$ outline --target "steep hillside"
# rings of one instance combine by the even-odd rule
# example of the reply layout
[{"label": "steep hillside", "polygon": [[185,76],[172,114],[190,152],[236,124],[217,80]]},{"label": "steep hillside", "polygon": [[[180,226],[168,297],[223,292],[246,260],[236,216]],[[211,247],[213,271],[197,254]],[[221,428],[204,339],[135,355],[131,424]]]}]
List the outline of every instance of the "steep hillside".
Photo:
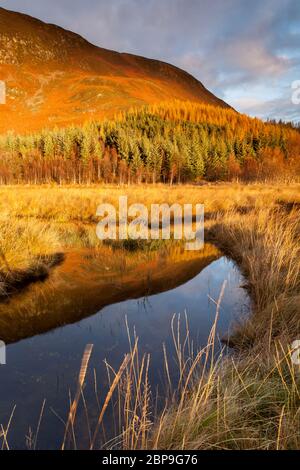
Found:
[{"label": "steep hillside", "polygon": [[26,15],[13,12],[0,8],[0,80],[6,81],[7,103],[0,106],[0,132],[5,132],[12,129],[19,132],[38,130],[44,127],[64,126],[72,123],[78,124],[91,118],[100,118],[131,107],[173,99],[188,100],[225,107],[229,106],[208,91],[202,84],[189,74],[169,64],[129,54],[111,51],[94,46],[78,35],[54,25],[50,25]]}]

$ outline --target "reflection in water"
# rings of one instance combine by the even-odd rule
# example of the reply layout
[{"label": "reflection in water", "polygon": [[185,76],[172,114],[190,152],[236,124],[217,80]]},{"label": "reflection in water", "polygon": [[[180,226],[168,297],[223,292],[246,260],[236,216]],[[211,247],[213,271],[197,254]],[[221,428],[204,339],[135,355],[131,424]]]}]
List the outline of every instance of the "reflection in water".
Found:
[{"label": "reflection in water", "polygon": [[53,270],[49,279],[44,283],[31,284],[30,288],[6,302],[0,304],[0,337],[7,344],[49,331],[60,326],[77,322],[101,310],[106,306],[132,298],[138,298],[155,294],[172,289],[190,280],[213,261],[221,256],[217,248],[207,243],[201,251],[185,251],[182,246],[174,244],[170,247],[165,246],[159,250],[131,253],[121,249],[113,249],[104,245],[94,253],[88,249],[67,253],[65,261],[60,267]]},{"label": "reflection in water", "polygon": [[30,425],[35,431],[43,399],[47,399],[38,444],[38,448],[55,448],[61,443],[64,428],[58,416],[65,420],[69,404],[68,393],[70,387],[73,395],[83,352],[87,343],[94,343],[94,348],[88,370],[85,397],[91,411],[90,420],[98,413],[94,390],[94,368],[97,372],[97,385],[103,397],[108,382],[103,361],[107,359],[108,363],[117,369],[129,348],[125,320],[126,315],[131,330],[135,327],[139,339],[140,353],[151,352],[150,378],[153,391],[165,382],[164,375],[162,346],[164,342],[169,353],[171,377],[176,373],[176,367],[172,359],[174,352],[170,323],[174,313],[187,313],[191,337],[196,349],[205,345],[215,317],[215,305],[209,298],[218,299],[224,279],[228,280],[218,322],[217,334],[221,336],[228,332],[233,320],[248,311],[248,299],[245,292],[240,286],[242,282],[241,276],[233,264],[224,257],[213,262],[191,280],[180,286],[171,290],[147,297],[118,303],[105,307],[97,314],[77,323],[58,328],[48,333],[30,338],[8,346],[7,351],[7,365],[0,368],[0,423],[7,423],[13,405],[17,405],[9,437],[10,447],[25,448],[25,436]]}]

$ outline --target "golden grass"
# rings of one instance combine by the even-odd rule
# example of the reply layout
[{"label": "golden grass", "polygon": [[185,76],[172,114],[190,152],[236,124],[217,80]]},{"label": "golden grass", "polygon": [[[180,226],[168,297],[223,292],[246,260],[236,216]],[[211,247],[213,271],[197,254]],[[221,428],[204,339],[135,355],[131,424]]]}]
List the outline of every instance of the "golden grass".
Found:
[{"label": "golden grass", "polygon": [[100,203],[110,203],[118,208],[118,198],[122,195],[128,195],[128,203],[142,202],[150,208],[151,203],[204,203],[207,219],[215,214],[236,210],[241,212],[283,204],[300,204],[300,184],[292,184],[288,186],[255,184],[247,185],[237,184],[208,184],[202,187],[190,185],[181,186],[151,185],[139,185],[119,187],[115,186],[70,187],[46,186],[0,186],[0,227],[1,237],[0,244],[1,262],[0,271],[5,270],[9,266],[11,270],[27,268],[31,264],[34,257],[53,253],[61,249],[83,247],[96,247],[100,245],[95,232],[95,225],[99,219],[96,215],[96,209]]},{"label": "golden grass", "polygon": [[79,374],[78,379],[77,389],[75,397],[70,407],[68,418],[65,429],[65,433],[63,442],[61,450],[65,450],[66,441],[69,436],[69,430],[71,426],[72,431],[72,435],[74,435],[74,421],[75,421],[78,404],[82,391],[90,358],[93,348],[93,344],[88,344],[85,349],[83,356]]},{"label": "golden grass", "polygon": [[299,210],[295,209],[288,213],[284,210],[276,210],[268,208],[253,211],[244,218],[235,213],[228,213],[221,218],[217,218],[210,231],[210,237],[217,243],[219,247],[237,261],[247,280],[247,286],[253,302],[253,314],[247,322],[241,328],[244,334],[240,335],[240,340],[252,344],[256,341],[260,342],[262,331],[266,332],[270,340],[270,335],[283,335],[287,330],[293,332],[300,331],[300,316],[296,314],[299,310],[300,278],[300,227]]},{"label": "golden grass", "polygon": [[61,259],[60,252],[61,247],[59,238],[57,232],[48,224],[44,224],[39,222],[14,218],[0,219],[0,297],[7,294],[12,289],[16,289],[33,280],[42,278],[46,276],[50,267]]},{"label": "golden grass", "polygon": [[171,449],[300,449],[300,367],[291,363],[291,344],[300,336],[300,274],[299,211],[295,210],[288,214],[282,210],[273,211],[268,208],[254,211],[244,216],[234,211],[214,220],[209,230],[209,235],[222,249],[236,260],[246,276],[247,284],[252,300],[253,311],[246,323],[237,326],[228,342],[237,349],[234,357],[224,359],[200,377],[175,407],[168,410],[156,424],[149,443],[150,448]]},{"label": "golden grass", "polygon": [[155,185],[116,186],[112,185],[88,186],[0,186],[0,218],[8,217],[41,219],[45,221],[54,221],[58,223],[72,222],[95,223],[99,220],[96,214],[96,207],[102,203],[111,203],[118,208],[118,198],[123,195],[127,195],[129,204],[139,202],[146,204],[149,208],[152,203],[204,203],[207,214],[234,209],[238,209],[258,207],[266,207],[275,203],[300,203],[300,184],[292,184],[283,186],[274,184],[254,184],[248,185],[237,183],[224,183],[220,184],[205,184],[204,186],[184,185],[179,186]]}]

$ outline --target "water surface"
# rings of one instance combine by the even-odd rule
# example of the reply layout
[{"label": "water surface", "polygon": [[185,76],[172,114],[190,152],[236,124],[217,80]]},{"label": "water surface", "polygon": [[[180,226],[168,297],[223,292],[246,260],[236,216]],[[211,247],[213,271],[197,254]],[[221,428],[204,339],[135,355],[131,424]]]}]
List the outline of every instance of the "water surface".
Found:
[{"label": "water surface", "polygon": [[[218,299],[224,280],[227,282],[218,320],[217,333],[220,337],[228,333],[234,320],[248,313],[249,303],[246,292],[241,286],[244,280],[234,264],[223,256],[209,265],[189,281],[171,290],[147,297],[128,300],[105,307],[96,314],[76,323],[60,327],[47,333],[22,340],[7,347],[7,365],[0,367],[0,423],[6,424],[13,406],[16,407],[8,438],[11,448],[26,448],[26,435],[30,435],[29,426],[35,431],[43,400],[46,399],[45,409],[39,436],[37,448],[57,448],[62,440],[64,427],[59,418],[66,419],[69,402],[69,389],[74,394],[83,351],[88,343],[95,344],[90,363],[86,381],[85,396],[91,410],[92,420],[97,411],[94,389],[94,369],[96,370],[100,399],[102,399],[107,387],[107,377],[104,364],[105,358],[116,370],[121,363],[124,355],[129,349],[125,320],[126,316],[131,332],[134,327],[139,338],[140,352],[151,353],[150,379],[153,391],[158,388],[162,394],[165,381],[162,348],[164,342],[169,353],[171,378],[175,378],[177,371],[175,363],[173,342],[171,332],[171,321],[174,314],[187,315],[191,337],[196,350],[205,345],[215,318],[216,306],[212,299]],[[84,437],[79,435],[78,447],[85,446]],[[109,413],[107,419],[111,419]]]}]

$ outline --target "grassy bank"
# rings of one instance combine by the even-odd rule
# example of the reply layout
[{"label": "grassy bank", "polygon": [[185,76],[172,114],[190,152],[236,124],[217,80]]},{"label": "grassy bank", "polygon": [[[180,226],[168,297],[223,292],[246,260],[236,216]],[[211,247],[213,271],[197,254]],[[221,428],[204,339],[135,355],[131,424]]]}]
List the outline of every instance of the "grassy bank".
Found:
[{"label": "grassy bank", "polygon": [[11,217],[4,217],[0,222],[0,299],[12,294],[27,285],[36,280],[43,279],[48,276],[50,268],[62,261],[63,255],[60,251],[60,242],[56,231],[48,225],[36,221],[32,223],[29,221]]},{"label": "grassy bank", "polygon": [[300,337],[300,275],[299,212],[295,210],[288,214],[267,207],[243,216],[233,211],[221,218],[217,217],[209,231],[210,237],[227,253],[235,259],[246,276],[247,284],[253,303],[253,312],[247,322],[237,326],[229,341],[236,349],[236,353],[188,384],[178,404],[166,411],[157,424],[149,442],[149,447],[167,449],[300,449],[300,392],[299,367],[291,363],[291,344]]},{"label": "grassy bank", "polygon": [[58,253],[83,247],[100,249],[102,245],[96,237],[95,226],[99,219],[96,215],[97,206],[102,203],[109,203],[118,208],[118,199],[121,195],[128,194],[128,203],[142,202],[150,208],[151,203],[204,203],[206,218],[212,218],[216,214],[223,215],[233,210],[241,214],[261,208],[300,205],[300,186],[296,184],[282,187],[278,185],[265,185],[219,184],[200,187],[191,185],[170,187],[163,185],[152,185],[84,187],[32,186],[0,186],[0,274],[1,292],[5,295],[18,280],[28,280],[38,278],[40,272],[45,273],[57,258]]}]

